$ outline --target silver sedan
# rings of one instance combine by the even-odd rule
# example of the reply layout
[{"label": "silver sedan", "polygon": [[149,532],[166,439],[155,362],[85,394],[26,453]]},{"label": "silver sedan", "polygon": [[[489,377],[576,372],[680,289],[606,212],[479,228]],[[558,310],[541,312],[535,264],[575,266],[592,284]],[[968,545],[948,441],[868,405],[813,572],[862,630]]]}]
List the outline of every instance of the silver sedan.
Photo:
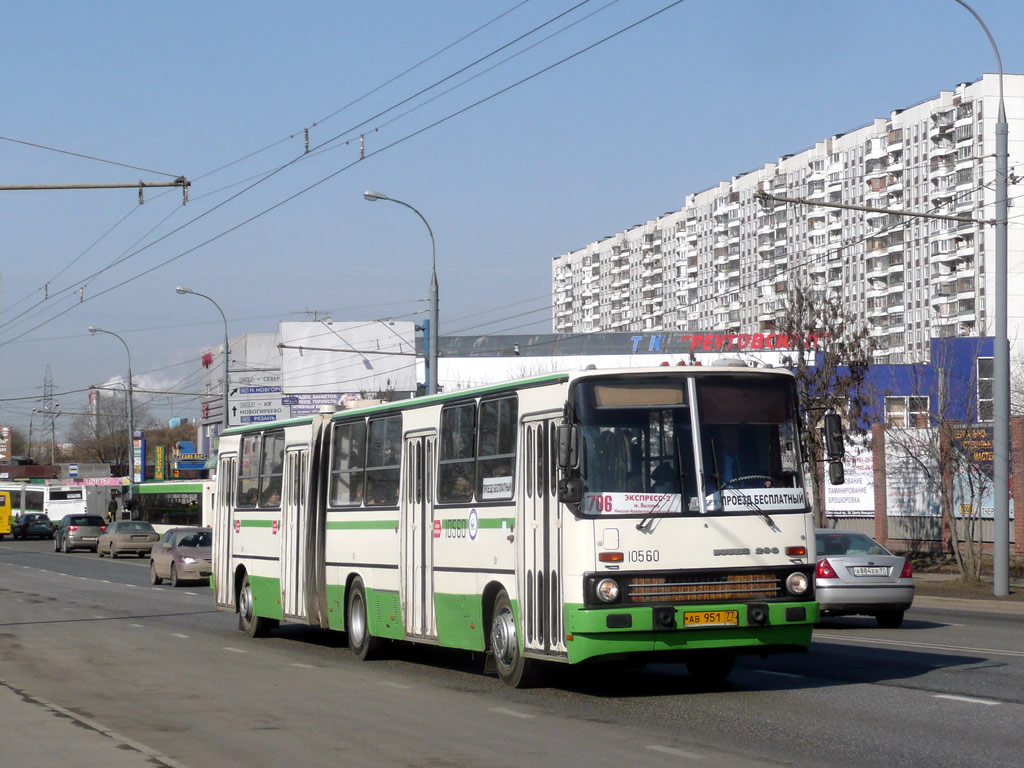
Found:
[{"label": "silver sedan", "polygon": [[875,617],[881,627],[894,628],[901,626],[905,612],[912,604],[915,589],[911,564],[905,557],[891,553],[866,534],[836,529],[817,529],[815,533],[817,556],[815,583],[815,594],[823,615],[869,615]]}]

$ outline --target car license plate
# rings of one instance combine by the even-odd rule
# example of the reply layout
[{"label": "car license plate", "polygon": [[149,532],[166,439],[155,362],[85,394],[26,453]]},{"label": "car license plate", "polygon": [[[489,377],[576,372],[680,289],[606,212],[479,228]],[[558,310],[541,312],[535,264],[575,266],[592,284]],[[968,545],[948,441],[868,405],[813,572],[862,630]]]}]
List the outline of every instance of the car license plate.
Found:
[{"label": "car license plate", "polygon": [[854,566],[852,570],[853,576],[888,576],[888,568],[883,566]]},{"label": "car license plate", "polygon": [[738,610],[718,610],[718,611],[684,612],[684,627],[692,627],[696,626],[705,627],[728,626],[738,626]]},{"label": "car license plate", "polygon": [[98,537],[83,537],[82,540],[85,541],[96,541]]}]

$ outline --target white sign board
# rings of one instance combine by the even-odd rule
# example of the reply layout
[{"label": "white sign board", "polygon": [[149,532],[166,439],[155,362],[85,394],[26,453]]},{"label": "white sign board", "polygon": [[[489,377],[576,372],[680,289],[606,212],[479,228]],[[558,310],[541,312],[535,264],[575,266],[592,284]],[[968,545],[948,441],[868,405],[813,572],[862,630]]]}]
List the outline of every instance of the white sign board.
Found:
[{"label": "white sign board", "polygon": [[844,484],[836,486],[829,482],[827,470],[825,474],[825,505],[826,515],[832,517],[872,517],[875,511],[873,450],[865,446],[854,444],[846,444],[843,462],[845,479]]},{"label": "white sign board", "polygon": [[415,325],[411,322],[379,321],[349,322],[322,321],[318,322],[281,322],[279,328],[284,393],[296,394],[374,393],[387,390],[416,391],[416,368],[418,359],[415,347]]},{"label": "white sign board", "polygon": [[290,417],[289,409],[282,403],[281,382],[281,373],[277,370],[231,374],[228,405],[229,413],[228,426],[246,425],[273,421]]},{"label": "white sign board", "polygon": [[927,428],[891,428],[885,431],[885,458],[887,511],[889,516],[940,516],[940,494],[935,431]]}]

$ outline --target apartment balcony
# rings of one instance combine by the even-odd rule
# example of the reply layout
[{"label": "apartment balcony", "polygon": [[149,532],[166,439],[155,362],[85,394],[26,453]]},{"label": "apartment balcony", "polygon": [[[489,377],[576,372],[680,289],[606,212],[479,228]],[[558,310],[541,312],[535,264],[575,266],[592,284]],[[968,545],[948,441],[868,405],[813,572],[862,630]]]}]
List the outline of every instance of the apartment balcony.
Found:
[{"label": "apartment balcony", "polygon": [[865,153],[864,159],[866,163],[872,160],[879,160],[885,158],[888,153],[888,147],[884,142],[878,139],[872,139],[869,147]]}]

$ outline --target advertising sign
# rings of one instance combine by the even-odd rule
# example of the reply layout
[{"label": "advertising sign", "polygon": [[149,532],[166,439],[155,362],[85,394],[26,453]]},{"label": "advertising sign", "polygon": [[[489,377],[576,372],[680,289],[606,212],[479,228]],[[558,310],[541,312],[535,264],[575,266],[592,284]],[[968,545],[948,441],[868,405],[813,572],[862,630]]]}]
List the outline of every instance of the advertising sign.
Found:
[{"label": "advertising sign", "polygon": [[132,443],[132,482],[137,484],[146,481],[145,468],[146,442],[144,438],[144,432],[140,431],[136,431]]},{"label": "advertising sign", "polygon": [[0,463],[6,463],[10,460],[11,454],[11,428],[8,426],[0,426]]},{"label": "advertising sign", "polygon": [[166,447],[162,445],[154,447],[154,480],[165,480],[165,455]]},{"label": "advertising sign", "polygon": [[830,484],[827,471],[825,475],[825,505],[826,515],[832,517],[873,517],[875,511],[874,488],[874,472],[873,451],[865,445],[847,444],[843,461],[845,478],[844,484],[836,486]]},{"label": "advertising sign", "polygon": [[935,431],[927,428],[892,428],[885,432],[886,489],[887,508],[889,516],[940,516],[940,472],[938,468]]}]

